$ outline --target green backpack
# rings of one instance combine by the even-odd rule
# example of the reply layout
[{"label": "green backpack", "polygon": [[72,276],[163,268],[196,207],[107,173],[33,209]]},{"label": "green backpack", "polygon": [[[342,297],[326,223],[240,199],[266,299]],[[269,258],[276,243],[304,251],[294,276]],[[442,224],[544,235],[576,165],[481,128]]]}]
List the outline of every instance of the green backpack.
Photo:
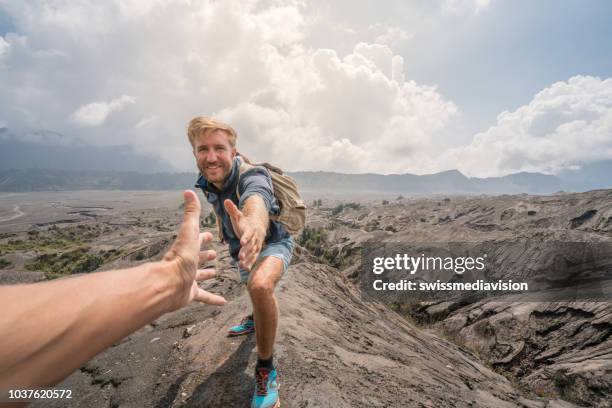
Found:
[{"label": "green backpack", "polygon": [[[296,181],[290,176],[283,174],[282,170],[268,163],[262,163],[252,164],[248,163],[241,157],[241,163],[239,169],[239,180],[242,175],[249,170],[255,167],[263,168],[268,172],[271,177],[273,185],[274,195],[278,202],[280,209],[279,215],[274,216],[270,216],[270,219],[281,223],[290,234],[295,235],[304,227],[306,218],[306,206],[299,193]],[[241,197],[237,187],[237,193],[238,199]]]}]

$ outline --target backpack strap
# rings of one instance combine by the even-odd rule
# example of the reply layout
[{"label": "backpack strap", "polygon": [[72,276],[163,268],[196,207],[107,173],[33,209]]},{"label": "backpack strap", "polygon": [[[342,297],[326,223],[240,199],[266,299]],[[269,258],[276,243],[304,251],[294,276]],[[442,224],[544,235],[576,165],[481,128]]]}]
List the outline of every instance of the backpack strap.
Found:
[{"label": "backpack strap", "polygon": [[[239,188],[240,184],[240,180],[243,174],[252,169],[256,167],[263,168],[270,174],[270,170],[275,171],[276,167],[269,165],[274,169],[268,169],[268,163],[254,164],[247,163],[241,159],[241,163],[239,167],[238,181],[236,189],[236,195],[240,201],[240,193]],[[279,217],[278,215],[269,215],[269,220],[277,221]],[[281,175],[282,171],[278,169]],[[280,207],[280,202],[278,204]]]}]

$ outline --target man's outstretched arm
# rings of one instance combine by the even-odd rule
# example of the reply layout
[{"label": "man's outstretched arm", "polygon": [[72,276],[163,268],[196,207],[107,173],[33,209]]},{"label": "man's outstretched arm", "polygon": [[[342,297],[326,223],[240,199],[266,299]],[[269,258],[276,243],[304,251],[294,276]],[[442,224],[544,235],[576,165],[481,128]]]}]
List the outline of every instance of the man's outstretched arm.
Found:
[{"label": "man's outstretched arm", "polygon": [[210,241],[213,236],[209,233],[199,234],[200,203],[194,192],[187,190],[184,194],[185,204],[185,215],[176,240],[162,261],[144,264],[133,268],[91,274],[84,276],[34,284],[0,287],[0,389],[19,387],[49,386],[57,383],[94,356],[119,340],[165,313],[179,308],[194,300],[215,305],[225,305],[225,299],[207,292],[197,286],[197,281],[214,277],[215,271],[211,269],[197,270],[198,264],[215,258],[215,251],[200,251],[201,245]]}]

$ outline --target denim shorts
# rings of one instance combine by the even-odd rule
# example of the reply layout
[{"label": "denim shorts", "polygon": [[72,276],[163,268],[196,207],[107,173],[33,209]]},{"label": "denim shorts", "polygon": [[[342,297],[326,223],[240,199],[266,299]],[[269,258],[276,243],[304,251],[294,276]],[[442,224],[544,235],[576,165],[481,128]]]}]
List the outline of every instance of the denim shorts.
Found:
[{"label": "denim shorts", "polygon": [[[294,239],[290,236],[277,242],[266,245],[259,255],[255,263],[255,265],[261,262],[264,258],[269,256],[279,258],[283,263],[283,273],[287,270],[292,259],[294,244]],[[238,262],[232,259],[232,262],[238,269],[240,276],[240,282],[246,283],[248,280],[250,272],[238,266]]]}]

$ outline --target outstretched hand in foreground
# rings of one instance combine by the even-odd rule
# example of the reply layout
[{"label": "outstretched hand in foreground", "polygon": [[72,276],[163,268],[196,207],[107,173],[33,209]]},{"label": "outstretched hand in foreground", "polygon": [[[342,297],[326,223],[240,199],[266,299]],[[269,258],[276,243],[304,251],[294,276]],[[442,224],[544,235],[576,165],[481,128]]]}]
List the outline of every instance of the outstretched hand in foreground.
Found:
[{"label": "outstretched hand in foreground", "polygon": [[175,242],[162,261],[145,263],[129,269],[115,270],[32,284],[0,286],[0,395],[0,402],[5,396],[1,394],[9,389],[43,387],[56,384],[97,354],[167,312],[178,309],[193,300],[215,305],[225,305],[225,299],[200,289],[196,281],[212,278],[215,273],[212,269],[198,270],[198,265],[215,258],[215,251],[201,251],[201,245],[213,239],[210,233],[199,234],[200,202],[193,191],[184,191],[185,208],[184,219]]},{"label": "outstretched hand in foreground", "polygon": [[208,244],[213,238],[209,232],[201,233],[199,228],[200,222],[201,204],[195,193],[187,189],[184,193],[184,218],[179,230],[178,236],[170,249],[164,257],[162,262],[167,263],[169,271],[179,279],[178,285],[180,289],[179,293],[177,307],[181,307],[189,303],[193,300],[213,305],[223,305],[227,302],[223,297],[212,294],[200,288],[196,282],[213,278],[216,273],[214,269],[198,269],[198,266],[216,258],[216,254],[214,250],[201,251],[202,244]]}]

